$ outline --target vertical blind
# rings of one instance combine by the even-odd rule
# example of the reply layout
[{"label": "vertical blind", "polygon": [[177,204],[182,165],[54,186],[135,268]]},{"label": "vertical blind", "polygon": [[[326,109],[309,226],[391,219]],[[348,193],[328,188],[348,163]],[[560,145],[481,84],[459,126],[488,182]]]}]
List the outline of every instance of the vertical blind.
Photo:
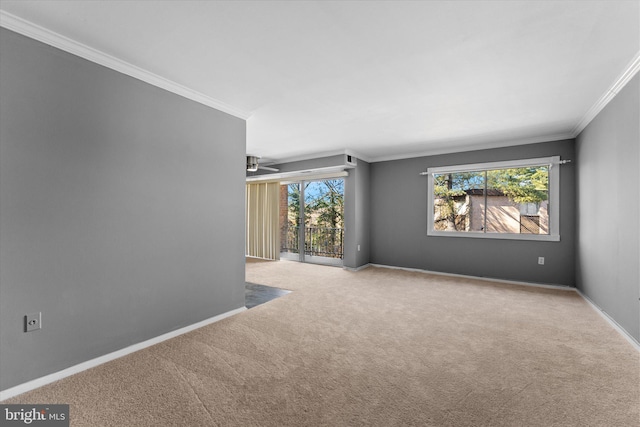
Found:
[{"label": "vertical blind", "polygon": [[279,200],[280,184],[277,182],[269,182],[265,183],[248,183],[246,186],[246,247],[245,251],[247,256],[278,260],[280,253],[279,212]]}]

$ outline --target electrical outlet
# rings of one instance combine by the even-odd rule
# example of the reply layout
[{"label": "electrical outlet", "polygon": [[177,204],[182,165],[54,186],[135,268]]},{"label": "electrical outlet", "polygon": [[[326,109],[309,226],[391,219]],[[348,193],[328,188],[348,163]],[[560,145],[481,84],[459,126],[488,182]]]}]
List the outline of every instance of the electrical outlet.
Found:
[{"label": "electrical outlet", "polygon": [[361,250],[360,245],[357,245],[357,250],[360,251]]},{"label": "electrical outlet", "polygon": [[25,332],[35,331],[36,330],[41,329],[41,312],[37,312],[39,313],[34,313],[25,315]]},{"label": "electrical outlet", "polygon": [[545,258],[543,257],[538,257],[538,264],[540,265],[544,265],[545,263]]}]

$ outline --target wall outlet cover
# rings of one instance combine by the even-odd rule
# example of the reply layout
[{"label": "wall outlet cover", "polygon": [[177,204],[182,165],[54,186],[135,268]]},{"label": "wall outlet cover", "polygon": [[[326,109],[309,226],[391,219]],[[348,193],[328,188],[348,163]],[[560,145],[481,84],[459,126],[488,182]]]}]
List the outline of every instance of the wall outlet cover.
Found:
[{"label": "wall outlet cover", "polygon": [[36,330],[41,329],[41,312],[37,312],[39,313],[34,313],[25,315],[25,332],[35,331]]}]

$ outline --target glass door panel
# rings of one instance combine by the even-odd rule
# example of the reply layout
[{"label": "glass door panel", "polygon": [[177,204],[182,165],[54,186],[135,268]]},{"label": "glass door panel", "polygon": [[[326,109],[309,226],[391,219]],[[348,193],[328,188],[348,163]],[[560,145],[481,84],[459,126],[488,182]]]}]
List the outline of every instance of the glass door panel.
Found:
[{"label": "glass door panel", "polygon": [[300,244],[300,227],[301,221],[300,217],[301,201],[300,197],[301,193],[300,190],[301,182],[280,185],[280,216],[281,244],[281,258],[300,260],[301,255],[299,250]]},{"label": "glass door panel", "polygon": [[280,209],[281,227],[281,258],[292,259],[308,262],[337,265],[342,265],[344,242],[344,180],[340,178],[314,181],[303,181],[281,185],[281,205]]}]

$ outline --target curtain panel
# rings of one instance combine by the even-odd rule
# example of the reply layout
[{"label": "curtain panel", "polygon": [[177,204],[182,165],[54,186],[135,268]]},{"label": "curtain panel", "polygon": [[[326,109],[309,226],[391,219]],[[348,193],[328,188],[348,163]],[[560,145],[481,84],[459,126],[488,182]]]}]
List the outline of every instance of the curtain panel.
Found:
[{"label": "curtain panel", "polygon": [[246,188],[246,255],[248,256],[276,260],[280,258],[279,206],[279,200],[280,184],[277,182],[269,182],[267,183],[247,183]]}]

